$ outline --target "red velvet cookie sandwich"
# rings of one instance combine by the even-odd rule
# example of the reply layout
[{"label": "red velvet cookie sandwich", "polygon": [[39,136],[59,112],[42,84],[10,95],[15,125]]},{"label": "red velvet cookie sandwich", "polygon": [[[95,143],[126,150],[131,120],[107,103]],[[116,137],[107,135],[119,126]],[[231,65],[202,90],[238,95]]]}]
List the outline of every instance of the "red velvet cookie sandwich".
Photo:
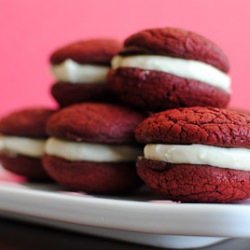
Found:
[{"label": "red velvet cookie sandwich", "polygon": [[237,112],[231,110],[208,107],[190,107],[168,110],[163,112],[157,113],[146,119],[138,126],[135,132],[137,141],[146,144],[143,157],[139,157],[137,161],[137,171],[139,175],[150,188],[157,193],[161,194],[170,199],[179,201],[190,202],[230,202],[243,199],[250,198],[250,116],[246,114]]},{"label": "red velvet cookie sandwich", "polygon": [[127,108],[110,104],[90,103],[84,103],[82,104],[76,104],[65,108],[52,116],[47,123],[47,132],[51,136],[48,140],[45,148],[46,154],[43,161],[46,170],[53,180],[72,190],[82,191],[94,193],[118,193],[132,190],[142,183],[137,175],[135,165],[135,160],[142,150],[135,141],[134,134],[134,128],[145,118],[140,114]]},{"label": "red velvet cookie sandwich", "polygon": [[110,39],[95,39],[91,40],[85,40],[76,42],[68,45],[57,50],[51,55],[50,60],[52,72],[57,81],[52,87],[51,92],[53,96],[60,105],[61,106],[67,106],[71,104],[83,102],[94,101],[92,102],[99,101],[112,102],[115,98],[110,91],[106,83],[107,74],[110,68],[110,63],[111,59],[121,48],[121,43],[118,41]]},{"label": "red velvet cookie sandwich", "polygon": [[12,172],[26,177],[31,180],[45,180],[49,178],[42,166],[41,161],[44,151],[45,142],[47,137],[45,130],[45,125],[48,119],[53,112],[52,110],[43,108],[31,108],[13,112],[0,120],[0,161],[4,168]]},{"label": "red velvet cookie sandwich", "polygon": [[170,108],[196,106],[203,106],[226,107],[230,99],[230,79],[228,75],[229,67],[229,63],[227,58],[223,51],[216,45],[204,37],[193,32],[175,28],[161,28],[157,29],[150,29],[139,32],[129,37],[125,40],[124,47],[112,60],[112,70],[109,72],[108,81],[111,88],[120,98],[125,103],[135,107],[142,108],[153,111],[162,111]]}]

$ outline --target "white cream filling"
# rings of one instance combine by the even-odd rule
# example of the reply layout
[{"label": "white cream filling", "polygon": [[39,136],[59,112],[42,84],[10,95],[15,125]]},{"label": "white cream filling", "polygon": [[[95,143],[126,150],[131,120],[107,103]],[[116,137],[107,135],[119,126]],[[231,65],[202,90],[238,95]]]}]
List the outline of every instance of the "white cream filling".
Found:
[{"label": "white cream filling", "polygon": [[195,80],[203,82],[219,88],[229,93],[231,92],[230,84],[231,86],[231,80],[229,76],[225,73],[210,65],[199,61],[194,60],[177,58],[164,56],[140,55],[137,56],[126,56],[128,57],[117,56],[113,57],[111,64],[113,69],[116,69],[120,67],[134,67],[143,69],[148,70],[153,70],[160,71],[175,75],[181,77]]},{"label": "white cream filling", "polygon": [[45,142],[47,140],[40,139],[36,139],[23,137],[11,136],[6,136],[4,135],[0,137],[0,150],[8,152],[14,154],[18,154],[33,157],[40,158],[44,154]]},{"label": "white cream filling", "polygon": [[227,148],[211,146],[197,144],[189,145],[176,145],[154,144],[149,144],[144,147],[144,155],[146,159],[162,161],[175,164],[185,164],[208,165],[223,168],[227,168],[239,170],[250,170],[250,149],[242,148]]},{"label": "white cream filling", "polygon": [[45,147],[45,152],[49,155],[55,156],[71,161],[82,161],[105,162],[128,162],[133,161],[142,153],[142,149],[138,147],[133,146],[113,145],[100,144],[79,142],[72,142],[59,139],[51,137],[47,141]]},{"label": "white cream filling", "polygon": [[58,81],[62,82],[79,83],[86,83],[101,84],[106,82],[107,74],[110,68],[111,67],[98,65],[84,64],[80,64],[70,59],[66,60],[60,64],[56,65],[51,65],[51,69],[52,73],[57,80]]}]

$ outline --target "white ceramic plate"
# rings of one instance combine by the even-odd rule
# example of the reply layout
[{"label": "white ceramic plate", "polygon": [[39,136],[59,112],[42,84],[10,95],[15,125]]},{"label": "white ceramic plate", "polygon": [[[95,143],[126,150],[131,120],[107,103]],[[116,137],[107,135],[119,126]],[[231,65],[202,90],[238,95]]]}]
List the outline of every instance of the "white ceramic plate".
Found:
[{"label": "white ceramic plate", "polygon": [[92,196],[82,193],[66,192],[55,185],[41,185],[0,181],[0,214],[15,218],[67,229],[111,238],[149,245],[180,249],[201,247],[210,245],[231,238],[246,237],[250,237],[250,199],[238,204],[201,204],[175,203],[168,201],[160,200],[145,189],[131,196],[116,197]]}]

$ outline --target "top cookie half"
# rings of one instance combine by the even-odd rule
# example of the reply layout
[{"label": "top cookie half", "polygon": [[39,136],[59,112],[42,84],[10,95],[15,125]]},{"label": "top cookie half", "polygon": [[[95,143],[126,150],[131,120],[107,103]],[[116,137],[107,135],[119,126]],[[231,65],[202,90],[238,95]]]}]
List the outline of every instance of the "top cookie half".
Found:
[{"label": "top cookie half", "polygon": [[120,53],[120,55],[138,55],[140,54],[169,56],[174,57],[186,59],[191,59],[203,62],[211,65],[219,69],[224,72],[229,72],[229,61],[227,57],[223,51],[214,43],[205,37],[194,32],[188,31],[183,29],[173,28],[159,28],[157,29],[151,29],[145,30],[130,36],[126,40],[124,44],[124,49]]}]

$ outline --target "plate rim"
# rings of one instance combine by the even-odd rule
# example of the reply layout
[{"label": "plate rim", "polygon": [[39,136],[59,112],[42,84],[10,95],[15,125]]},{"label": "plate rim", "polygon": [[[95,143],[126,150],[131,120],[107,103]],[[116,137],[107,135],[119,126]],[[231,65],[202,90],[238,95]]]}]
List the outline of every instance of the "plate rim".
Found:
[{"label": "plate rim", "polygon": [[49,220],[54,220],[101,228],[113,229],[153,234],[177,235],[200,236],[225,237],[250,237],[250,232],[246,229],[250,227],[250,206],[247,204],[209,204],[203,203],[199,204],[185,203],[180,203],[166,204],[162,203],[133,200],[121,200],[116,197],[112,198],[80,195],[74,192],[70,192],[47,190],[43,190],[36,188],[19,184],[12,186],[5,183],[0,183],[0,213],[6,211]]}]

